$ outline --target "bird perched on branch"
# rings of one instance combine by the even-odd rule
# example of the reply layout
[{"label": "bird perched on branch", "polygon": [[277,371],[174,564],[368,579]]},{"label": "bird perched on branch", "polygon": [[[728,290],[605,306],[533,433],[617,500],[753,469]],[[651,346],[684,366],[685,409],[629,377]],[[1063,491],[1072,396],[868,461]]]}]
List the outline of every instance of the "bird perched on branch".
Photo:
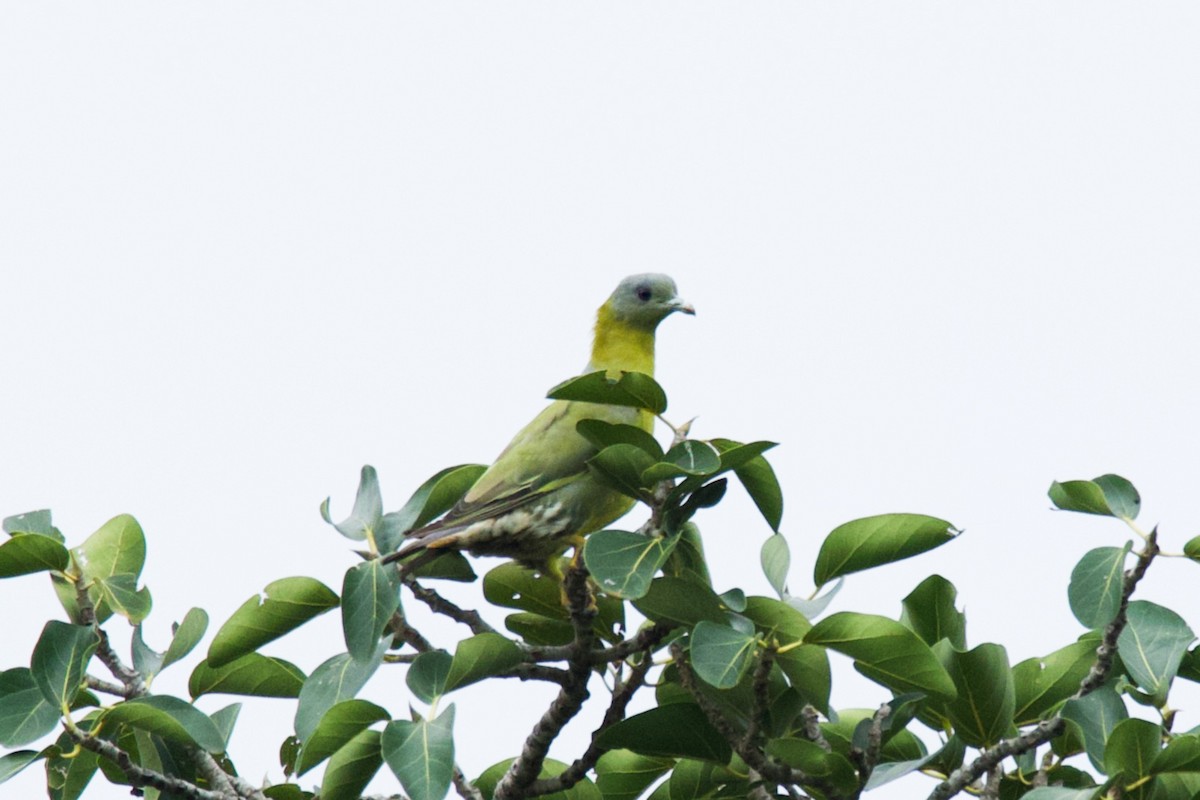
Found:
[{"label": "bird perched on branch", "polygon": [[[576,401],[556,400],[523,428],[454,508],[432,523],[409,532],[397,557],[416,556],[407,563],[414,566],[444,550],[462,550],[475,554],[509,557],[528,566],[558,572],[556,558],[588,534],[605,527],[629,511],[635,501],[595,479],[585,464],[597,451],[575,428],[582,419],[598,419],[609,423],[633,425],[650,433],[654,417],[648,410]],[[643,274],[626,277],[597,312],[591,358],[584,374],[606,369],[613,379],[623,371],[653,375],[655,332],[660,322],[675,311],[694,315],[694,308],[678,296],[674,280],[663,274]]]}]

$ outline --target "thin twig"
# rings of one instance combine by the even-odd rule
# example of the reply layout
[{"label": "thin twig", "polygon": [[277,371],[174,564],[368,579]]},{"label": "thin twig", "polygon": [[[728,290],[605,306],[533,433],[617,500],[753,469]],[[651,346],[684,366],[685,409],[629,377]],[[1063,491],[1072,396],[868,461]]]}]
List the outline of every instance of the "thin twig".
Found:
[{"label": "thin twig", "polygon": [[85,680],[87,688],[92,690],[117,696],[127,699],[134,695],[128,687],[107,681],[88,675]]}]

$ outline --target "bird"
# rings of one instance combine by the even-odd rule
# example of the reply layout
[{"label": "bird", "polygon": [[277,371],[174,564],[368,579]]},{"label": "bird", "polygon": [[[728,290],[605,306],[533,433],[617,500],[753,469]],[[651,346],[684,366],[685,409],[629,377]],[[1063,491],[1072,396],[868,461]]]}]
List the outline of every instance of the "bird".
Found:
[{"label": "bird", "polygon": [[[587,418],[634,426],[651,433],[655,416],[647,409],[556,399],[519,431],[462,498],[444,516],[427,525],[407,532],[395,559],[401,559],[406,572],[448,550],[464,551],[477,556],[498,556],[513,559],[527,567],[561,577],[557,559],[574,544],[577,556],[584,537],[611,524],[630,510],[635,501],[598,480],[586,465],[598,449],[575,429],[578,422]],[[656,328],[671,313],[695,314],[695,308],[679,296],[673,279],[664,274],[648,273],[625,277],[597,312],[591,354],[583,375],[603,370],[611,380],[626,371],[653,375]]]}]

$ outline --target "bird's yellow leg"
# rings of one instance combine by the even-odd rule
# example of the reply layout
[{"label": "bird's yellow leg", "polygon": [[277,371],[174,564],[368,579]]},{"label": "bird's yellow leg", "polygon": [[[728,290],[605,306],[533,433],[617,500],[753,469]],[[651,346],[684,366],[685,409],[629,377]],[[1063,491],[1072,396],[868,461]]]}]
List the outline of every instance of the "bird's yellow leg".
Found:
[{"label": "bird's yellow leg", "polygon": [[[564,608],[570,610],[571,604],[567,592],[562,559],[556,557],[549,560],[547,566],[547,573],[553,576],[560,586],[560,600]],[[568,570],[583,569],[583,550],[585,537],[581,535],[574,535],[568,540],[570,545],[575,549],[568,565]],[[589,600],[587,610],[596,612],[596,605],[594,592],[588,592]]]}]

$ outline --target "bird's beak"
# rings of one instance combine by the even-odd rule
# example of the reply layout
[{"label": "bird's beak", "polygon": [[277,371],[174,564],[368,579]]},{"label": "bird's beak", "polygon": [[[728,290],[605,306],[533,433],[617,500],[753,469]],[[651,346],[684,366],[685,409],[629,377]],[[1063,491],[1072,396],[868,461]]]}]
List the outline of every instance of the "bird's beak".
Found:
[{"label": "bird's beak", "polygon": [[695,315],[696,312],[694,306],[678,296],[676,296],[669,301],[669,305],[673,311],[681,312],[690,315]]}]

